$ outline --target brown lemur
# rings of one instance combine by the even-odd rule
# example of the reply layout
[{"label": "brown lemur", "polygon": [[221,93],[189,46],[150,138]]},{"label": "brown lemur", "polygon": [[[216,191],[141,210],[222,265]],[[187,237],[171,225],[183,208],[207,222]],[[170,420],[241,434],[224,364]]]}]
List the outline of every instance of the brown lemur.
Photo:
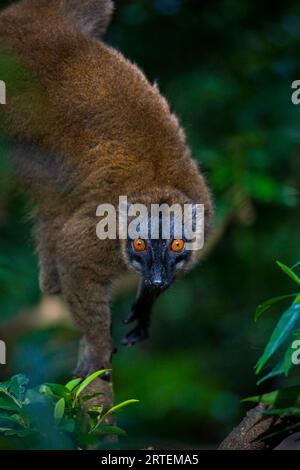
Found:
[{"label": "brown lemur", "polygon": [[4,115],[5,131],[14,141],[14,162],[21,181],[30,191],[36,207],[34,212],[35,234],[40,264],[40,286],[44,293],[62,295],[85,339],[85,355],[78,371],[83,376],[109,365],[112,348],[110,302],[112,284],[130,268],[141,274],[140,288],[128,322],[137,321],[136,327],[125,337],[124,344],[132,344],[147,337],[153,301],[171,284],[178,273],[191,267],[200,254],[185,251],[184,240],[144,239],[127,240],[99,240],[96,235],[96,209],[100,203],[110,203],[117,206],[120,195],[126,195],[129,201],[147,204],[204,204],[206,233],[211,224],[212,214],[212,202],[206,182],[192,157],[180,124],[156,86],[149,83],[139,68],[127,60],[118,52],[97,39],[105,33],[112,15],[113,5],[112,0],[24,0],[2,11],[0,15],[0,50],[14,65],[6,77],[7,103],[0,111]]}]

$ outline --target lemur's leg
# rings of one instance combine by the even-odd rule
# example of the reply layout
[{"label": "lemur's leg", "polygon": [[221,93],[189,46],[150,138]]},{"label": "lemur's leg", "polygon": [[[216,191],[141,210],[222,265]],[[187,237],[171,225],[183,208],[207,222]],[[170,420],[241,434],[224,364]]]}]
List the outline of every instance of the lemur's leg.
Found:
[{"label": "lemur's leg", "polygon": [[70,311],[84,338],[85,347],[77,371],[82,376],[86,376],[96,371],[111,368],[111,359],[113,348],[111,333],[111,313],[110,309],[111,291],[111,285],[120,269],[120,261],[116,247],[119,246],[115,240],[105,240],[100,242],[96,235],[96,220],[90,216],[91,208],[82,207],[62,225],[62,229],[57,235],[57,259],[59,274],[63,297],[69,307]]},{"label": "lemur's leg", "polygon": [[41,291],[46,294],[51,295],[56,295],[61,293],[61,290],[58,273],[57,272],[56,263],[52,260],[48,251],[43,252],[39,251],[40,266],[39,283]]},{"label": "lemur's leg", "polygon": [[55,257],[55,242],[53,237],[55,230],[51,225],[51,227],[46,223],[40,221],[36,226],[35,231],[35,235],[37,242],[37,250],[39,258],[40,269],[39,280],[40,288],[44,294],[55,295],[61,293],[61,289],[59,277]]},{"label": "lemur's leg", "polygon": [[97,272],[95,273],[88,268],[80,267],[73,269],[75,270],[61,267],[62,290],[63,296],[69,307],[72,315],[83,336],[83,347],[79,359],[76,375],[85,377],[99,370],[111,368],[111,359],[113,348],[111,336],[111,314],[109,304],[111,287],[108,283],[101,283]]},{"label": "lemur's leg", "polygon": [[137,326],[123,339],[122,344],[126,346],[131,346],[135,344],[140,341],[147,339],[149,335],[149,329],[153,305],[156,299],[160,296],[163,291],[156,289],[152,289],[148,287],[141,281],[137,297],[132,307],[132,311],[130,317],[124,322],[127,324],[137,321]]}]

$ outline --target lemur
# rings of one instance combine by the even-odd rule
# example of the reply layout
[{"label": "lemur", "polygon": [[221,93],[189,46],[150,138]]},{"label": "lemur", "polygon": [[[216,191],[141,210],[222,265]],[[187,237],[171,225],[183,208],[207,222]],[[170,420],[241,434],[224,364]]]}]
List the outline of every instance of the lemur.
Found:
[{"label": "lemur", "polygon": [[203,204],[205,208],[205,228],[207,232],[211,224],[213,213],[211,195],[204,177],[191,155],[183,130],[165,98],[161,96],[157,86],[150,83],[139,68],[99,39],[106,31],[112,17],[113,5],[112,0],[24,0],[5,9],[0,15],[0,55],[10,58],[11,70],[0,70],[7,87],[7,104],[1,107],[2,122],[6,135],[14,141],[14,162],[18,176],[33,198],[34,206],[35,235],[40,265],[40,287],[45,294],[62,294],[85,340],[85,353],[77,373],[84,376],[109,365],[112,351],[110,305],[112,286],[119,277],[128,270],[137,271],[140,276],[140,286],[128,322],[136,322],[135,328],[127,335],[123,343],[131,345],[147,337],[153,303],[173,282],[179,273],[187,270],[196,262],[200,253],[185,251],[185,241],[169,239],[99,240],[96,235],[96,208],[101,203],[117,204],[120,195],[127,195],[130,203],[153,204]]}]

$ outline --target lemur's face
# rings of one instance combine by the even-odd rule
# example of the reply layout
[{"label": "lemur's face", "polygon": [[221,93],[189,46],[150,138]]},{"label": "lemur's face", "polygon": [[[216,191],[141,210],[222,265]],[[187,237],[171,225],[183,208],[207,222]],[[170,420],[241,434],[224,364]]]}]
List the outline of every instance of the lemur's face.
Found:
[{"label": "lemur's face", "polygon": [[154,289],[163,290],[169,287],[175,278],[175,274],[186,267],[191,257],[191,252],[186,250],[186,244],[185,240],[167,240],[161,239],[155,240],[138,238],[133,240],[128,240],[127,246],[129,261],[133,268],[140,273],[146,286]]}]

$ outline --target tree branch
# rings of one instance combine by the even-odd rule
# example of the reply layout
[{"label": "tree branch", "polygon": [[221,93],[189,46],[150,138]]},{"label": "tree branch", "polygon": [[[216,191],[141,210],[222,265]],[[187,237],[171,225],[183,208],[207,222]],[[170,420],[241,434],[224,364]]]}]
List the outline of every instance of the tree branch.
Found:
[{"label": "tree branch", "polygon": [[[103,406],[104,410],[107,411],[114,406],[114,395],[112,378],[110,380],[106,380],[98,378],[92,382],[87,389],[87,394],[99,393],[100,395],[95,398],[89,402],[89,407],[91,403],[95,406]],[[82,340],[79,347],[78,360],[78,364],[81,363],[84,356],[84,345]],[[105,424],[114,424],[114,420],[112,415],[105,420]],[[110,364],[108,368],[112,369],[112,364]],[[110,378],[112,375],[110,373]]]},{"label": "tree branch", "polygon": [[[268,415],[261,413],[269,408],[262,404],[260,404],[254,409],[250,410],[242,421],[220,445],[219,450],[273,450],[288,436],[296,432],[292,429],[286,430],[300,421],[288,415]],[[271,438],[270,434],[275,434]]]}]

